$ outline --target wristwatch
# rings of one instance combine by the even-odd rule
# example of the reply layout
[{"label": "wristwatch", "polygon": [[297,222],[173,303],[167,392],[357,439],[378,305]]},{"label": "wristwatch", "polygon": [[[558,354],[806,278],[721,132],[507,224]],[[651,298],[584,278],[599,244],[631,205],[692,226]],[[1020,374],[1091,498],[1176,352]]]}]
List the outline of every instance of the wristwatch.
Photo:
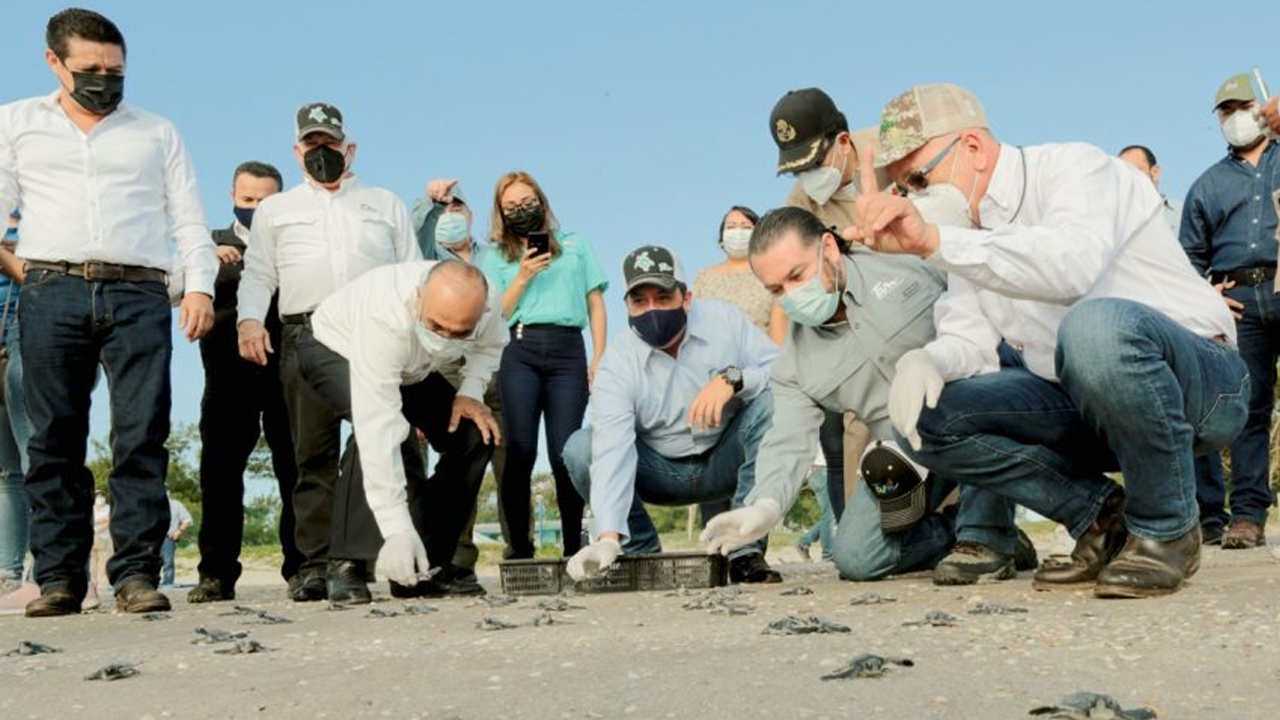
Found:
[{"label": "wristwatch", "polygon": [[741,391],[743,387],[743,375],[740,368],[731,365],[726,367],[719,372],[718,376],[731,386],[735,394]]}]

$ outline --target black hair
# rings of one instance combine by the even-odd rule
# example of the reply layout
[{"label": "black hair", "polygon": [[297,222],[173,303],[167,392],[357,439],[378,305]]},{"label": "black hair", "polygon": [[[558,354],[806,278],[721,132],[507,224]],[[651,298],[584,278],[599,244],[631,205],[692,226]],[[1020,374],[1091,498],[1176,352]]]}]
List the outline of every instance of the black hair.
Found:
[{"label": "black hair", "polygon": [[806,209],[787,206],[768,211],[756,225],[751,237],[749,248],[749,256],[755,256],[766,251],[786,234],[794,230],[803,247],[812,247],[815,243],[820,242],[824,233],[831,233],[835,238],[837,246],[842,254],[847,253],[850,248],[850,243],[843,239],[836,228],[824,226],[821,220],[814,214]]},{"label": "black hair", "polygon": [[116,25],[104,16],[94,11],[78,8],[68,8],[57,13],[49,19],[46,30],[46,44],[60,60],[65,60],[69,52],[69,42],[71,38],[79,38],[86,41],[120,46],[122,53],[127,54],[125,39]]},{"label": "black hair", "polygon": [[258,161],[246,161],[237,166],[233,174],[233,184],[238,177],[242,174],[247,174],[253,177],[260,178],[271,178],[277,183],[277,190],[283,190],[283,182],[281,174],[277,168],[270,164]]},{"label": "black hair", "polygon": [[1134,144],[1125,147],[1118,152],[1117,157],[1136,149],[1142,153],[1149,167],[1154,167],[1158,165],[1156,157],[1152,150],[1146,146]]},{"label": "black hair", "polygon": [[736,205],[730,208],[722,217],[717,238],[717,244],[722,243],[722,239],[727,217],[732,212],[736,211],[742,214],[754,225],[758,224],[759,220],[758,214],[748,207]]}]

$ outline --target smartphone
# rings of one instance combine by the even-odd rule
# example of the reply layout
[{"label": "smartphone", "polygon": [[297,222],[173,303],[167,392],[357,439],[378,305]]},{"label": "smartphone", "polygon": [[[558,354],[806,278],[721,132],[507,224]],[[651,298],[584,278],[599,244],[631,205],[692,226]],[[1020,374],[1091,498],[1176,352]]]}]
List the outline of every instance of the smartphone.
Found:
[{"label": "smartphone", "polygon": [[549,233],[544,231],[530,232],[527,241],[527,246],[534,251],[533,256],[537,256],[549,252],[550,248],[550,240]]}]

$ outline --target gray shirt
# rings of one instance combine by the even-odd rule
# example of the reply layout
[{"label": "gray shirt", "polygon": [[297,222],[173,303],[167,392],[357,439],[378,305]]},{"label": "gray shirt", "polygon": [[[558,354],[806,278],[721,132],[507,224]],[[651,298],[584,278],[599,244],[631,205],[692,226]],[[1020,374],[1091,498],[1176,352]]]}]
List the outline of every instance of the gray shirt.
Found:
[{"label": "gray shirt", "polygon": [[767,498],[776,501],[785,513],[796,500],[817,451],[819,430],[824,411],[855,412],[877,438],[888,438],[891,433],[887,399],[897,360],[906,352],[923,346],[934,337],[933,304],[945,287],[944,276],[922,260],[909,256],[889,256],[856,248],[844,258],[849,281],[842,298],[846,312],[847,322],[815,328],[792,323],[782,351],[772,366],[770,386],[773,397],[773,421],[757,452],[756,485],[746,504]]}]

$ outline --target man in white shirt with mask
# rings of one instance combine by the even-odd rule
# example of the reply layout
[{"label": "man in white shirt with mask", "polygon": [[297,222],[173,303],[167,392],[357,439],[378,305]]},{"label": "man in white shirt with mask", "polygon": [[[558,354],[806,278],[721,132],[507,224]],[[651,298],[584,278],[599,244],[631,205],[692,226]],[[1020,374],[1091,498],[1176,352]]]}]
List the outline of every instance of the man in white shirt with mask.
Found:
[{"label": "man in white shirt with mask", "polygon": [[[305,175],[304,183],[265,199],[255,211],[238,298],[238,341],[243,358],[265,366],[268,353],[276,352],[263,321],[278,289],[278,309],[284,325],[281,370],[299,474],[293,495],[297,548],[306,559],[290,583],[289,596],[296,601],[370,602],[371,598],[365,580],[369,557],[361,557],[378,533],[359,488],[349,488],[350,474],[338,472],[342,413],[313,388],[317,379],[327,376],[323,353],[305,353],[301,349],[316,347],[309,319],[319,303],[367,271],[385,265],[421,259],[407,208],[391,191],[362,184],[351,170],[357,148],[348,135],[340,109],[320,102],[303,105],[297,112],[295,156]],[[411,472],[425,473],[416,446],[407,441],[403,449]]]},{"label": "man in white shirt with mask", "polygon": [[[493,449],[501,441],[498,425],[482,399],[508,338],[499,300],[478,268],[459,260],[407,263],[374,269],[319,304],[313,319],[314,339],[327,351],[336,372],[328,374],[319,390],[337,403],[346,401],[340,412],[352,422],[355,441],[350,469],[364,476],[350,487],[362,488],[381,538],[367,548],[377,559],[377,569],[390,579],[393,597],[407,597],[457,594],[450,564]],[[400,448],[411,435],[411,427],[421,428],[439,457],[432,477],[424,482],[407,475]],[[428,579],[431,567],[447,570],[443,578]],[[476,594],[484,590],[472,582]]]},{"label": "man in white shirt with mask", "polygon": [[170,402],[171,316],[166,281],[172,268],[168,240],[174,238],[185,269],[179,323],[188,340],[200,339],[214,323],[212,301],[217,264],[190,157],[171,122],[122,102],[127,53],[123,34],[109,19],[89,10],[69,9],[53,15],[47,26],[45,59],[59,84],[55,93],[0,106],[0,217],[22,205],[22,240],[17,252],[26,262],[20,321],[25,396],[32,428],[26,484],[33,511],[30,539],[41,596],[26,605],[28,617],[78,614],[88,586],[87,567],[92,544],[92,478],[85,465],[91,396],[101,365],[108,377],[113,465],[109,483],[115,501],[110,525],[116,548],[107,568],[120,612],[168,611],[169,600],[155,589],[161,565],[159,551],[170,521],[164,487],[167,469]]},{"label": "man in white shirt with mask", "polygon": [[[1194,271],[1162,216],[1162,200],[1149,181],[1096,147],[1077,143],[1016,148],[996,141],[976,96],[954,85],[918,85],[889,102],[882,117],[877,161],[902,188],[967,215],[967,228],[926,223],[910,199],[885,192],[859,198],[860,225],[846,229],[846,236],[881,251],[916,254],[948,273],[948,290],[935,306],[937,339],[899,359],[889,397],[890,417],[908,453],[935,473],[991,490],[1065,525],[1078,542],[1069,562],[1043,565],[1034,577],[1036,589],[1092,587],[1098,597],[1148,597],[1176,592],[1199,567],[1199,538],[1193,456],[1225,446],[1243,427],[1250,377],[1235,348],[1235,326],[1219,295]],[[1001,368],[996,351],[1002,340],[1022,356],[1026,368]],[[1117,469],[1124,473],[1124,490],[1103,474]]]}]

